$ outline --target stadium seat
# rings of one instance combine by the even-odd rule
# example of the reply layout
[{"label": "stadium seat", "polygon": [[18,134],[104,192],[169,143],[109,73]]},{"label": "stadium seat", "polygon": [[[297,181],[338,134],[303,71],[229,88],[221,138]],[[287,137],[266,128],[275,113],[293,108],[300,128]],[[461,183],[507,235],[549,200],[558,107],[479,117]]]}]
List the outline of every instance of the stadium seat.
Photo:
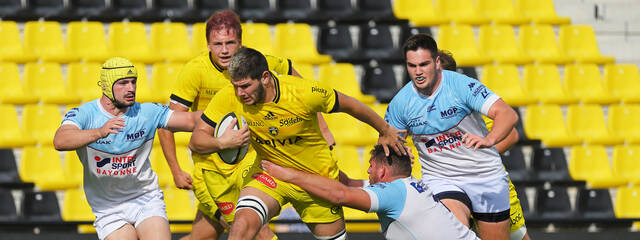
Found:
[{"label": "stadium seat", "polygon": [[596,144],[611,145],[620,144],[625,141],[622,137],[614,135],[613,131],[610,130],[605,123],[603,110],[600,105],[590,104],[584,105],[569,105],[567,113],[567,124],[569,131],[581,139],[588,144]]},{"label": "stadium seat", "polygon": [[361,80],[361,84],[363,93],[368,94],[375,96],[377,100],[381,102],[386,103],[390,102],[391,100],[399,90],[400,88],[397,83],[394,71],[393,70],[393,66],[388,64],[381,64],[377,66],[366,66],[365,69],[364,74]]},{"label": "stadium seat", "polygon": [[616,196],[615,200],[614,209],[615,214],[617,218],[640,218],[640,204],[638,204],[640,201],[640,186],[635,186],[633,187],[621,187],[617,188]]},{"label": "stadium seat", "polygon": [[35,56],[33,56],[28,52],[24,48],[22,43],[18,26],[16,22],[10,21],[0,21],[0,34],[3,38],[0,38],[0,61],[15,62],[21,63],[29,61],[35,60]]},{"label": "stadium seat", "polygon": [[640,103],[640,75],[638,72],[638,67],[634,64],[610,64],[605,66],[604,71],[604,79],[605,85],[615,98],[619,98],[624,103]]},{"label": "stadium seat", "polygon": [[585,218],[596,220],[613,220],[615,217],[611,196],[608,189],[579,189],[576,198],[576,210],[580,217]]},{"label": "stadium seat", "polygon": [[367,146],[377,143],[377,132],[369,126],[353,117],[345,113],[334,113],[332,114],[322,114],[329,128],[333,134],[336,142],[339,145],[344,145]]},{"label": "stadium seat", "polygon": [[559,35],[560,48],[564,50],[568,56],[574,59],[579,63],[594,63],[603,64],[616,62],[614,58],[610,56],[602,56],[600,53],[593,29],[590,25],[568,25],[564,26],[560,26]]},{"label": "stadium seat", "polygon": [[271,24],[276,22],[281,19],[279,19],[279,12],[271,8],[269,0],[233,0],[234,2],[235,10],[239,16],[242,22],[252,21],[255,22],[262,22]]},{"label": "stadium seat", "polygon": [[21,9],[14,13],[17,20],[22,21],[31,21],[41,19],[51,20],[55,21],[66,20],[64,16],[65,9],[64,4],[65,0],[25,0],[26,7]]},{"label": "stadium seat", "polygon": [[534,147],[531,160],[531,167],[535,174],[536,180],[541,181],[558,182],[560,183],[573,181],[570,176],[566,159],[563,148],[546,148]]},{"label": "stadium seat", "polygon": [[320,22],[317,18],[316,11],[312,7],[311,0],[276,0],[276,7],[279,11],[278,21],[291,21],[295,22],[316,23]]},{"label": "stadium seat", "polygon": [[86,61],[90,61],[103,62],[111,55],[107,47],[105,37],[104,28],[101,22],[70,22],[67,26],[67,47],[72,55],[79,59]]},{"label": "stadium seat", "polygon": [[632,123],[636,123],[640,122],[640,105],[610,105],[608,112],[608,125],[615,135],[623,137],[628,144],[636,144],[640,143],[640,124],[629,124]]},{"label": "stadium seat", "polygon": [[640,185],[640,164],[638,164],[638,160],[640,156],[640,145],[619,145],[614,147],[612,158],[612,166],[614,175],[618,178],[624,179],[628,182],[634,185]]},{"label": "stadium seat", "polygon": [[160,18],[158,19],[170,20],[174,22],[190,22],[203,21],[206,19],[200,19],[198,15],[196,14],[196,10],[190,7],[189,0],[152,0],[153,14]]},{"label": "stadium seat", "polygon": [[578,64],[576,65],[566,65],[564,71],[564,80],[565,88],[575,96],[579,98],[582,103],[588,103],[607,104],[620,102],[620,99],[610,93],[602,80],[597,64]]},{"label": "stadium seat", "polygon": [[39,97],[41,102],[47,104],[69,104],[80,103],[81,101],[80,97],[73,94],[64,82],[60,65],[61,64],[48,62],[41,63],[31,62],[24,65],[24,77],[25,89],[29,91],[34,95]]},{"label": "stadium seat", "polygon": [[572,147],[569,162],[569,171],[573,180],[584,180],[592,188],[606,188],[619,186],[626,184],[626,180],[621,178],[616,178],[613,173],[606,150],[602,145],[588,145],[586,146],[576,146]]},{"label": "stadium seat", "polygon": [[166,98],[164,102],[168,101],[175,84],[177,82],[179,73],[182,68],[183,64],[175,63],[155,63],[152,68],[152,79],[151,86],[155,96],[162,97]]},{"label": "stadium seat", "polygon": [[97,82],[100,81],[100,72],[101,66],[99,63],[89,62],[75,62],[67,65],[67,82],[71,91],[73,95],[77,96],[81,98],[82,102],[88,102],[100,98],[102,95],[101,87],[99,86]]},{"label": "stadium seat", "polygon": [[37,144],[36,143],[36,140],[31,137],[24,129],[20,124],[17,112],[15,106],[6,104],[0,104],[0,115],[3,116],[0,122],[0,143],[0,148],[14,148]]},{"label": "stadium seat", "polygon": [[200,24],[205,21],[216,11],[218,11],[226,9],[230,9],[229,2],[228,0],[194,0],[194,7],[198,12],[197,16],[201,21],[195,24]]},{"label": "stadium seat", "polygon": [[151,1],[147,2],[146,0],[111,0],[111,4],[115,11],[113,14],[115,18],[120,19],[127,19],[131,21],[142,22],[148,23],[157,22],[163,20],[156,13],[152,7]]},{"label": "stadium seat", "polygon": [[62,221],[60,209],[57,196],[55,192],[51,191],[43,191],[41,192],[24,192],[23,197],[21,204],[21,212],[23,219],[27,221],[40,222],[49,222],[56,223]]},{"label": "stadium seat", "polygon": [[83,178],[84,168],[76,153],[72,151],[65,153],[64,161],[63,166],[63,172],[66,180],[74,187],[78,187],[83,185]]},{"label": "stadium seat", "polygon": [[575,60],[567,56],[561,49],[558,44],[553,28],[549,25],[524,25],[519,28],[519,39],[520,47],[531,57],[533,57],[536,62],[541,63],[566,64],[574,61]]},{"label": "stadium seat", "polygon": [[14,198],[10,190],[0,189],[0,223],[11,223],[16,222],[19,218],[14,200]]},{"label": "stadium seat", "polygon": [[37,141],[39,145],[46,146],[51,146],[53,143],[53,137],[62,120],[60,111],[57,105],[47,104],[41,105],[26,105],[23,110],[22,115],[22,122],[24,127],[31,136]]},{"label": "stadium seat", "polygon": [[356,3],[356,17],[359,22],[373,21],[377,23],[390,24],[401,24],[407,21],[396,18],[394,14],[392,7],[392,0],[357,0]]},{"label": "stadium seat", "polygon": [[24,49],[31,55],[45,61],[62,62],[64,63],[77,60],[78,58],[72,55],[70,50],[63,43],[63,37],[60,23],[51,21],[30,21],[25,24],[24,29]]},{"label": "stadium seat", "polygon": [[435,2],[436,12],[440,13],[439,16],[448,19],[455,24],[460,24],[481,25],[490,23],[490,19],[486,16],[478,9],[473,0],[436,0]]},{"label": "stadium seat", "polygon": [[19,177],[18,170],[15,157],[12,149],[0,148],[0,183],[9,183],[7,184],[16,183],[20,183],[21,181]]},{"label": "stadium seat", "polygon": [[188,38],[186,25],[184,23],[172,22],[158,22],[151,24],[151,48],[153,52],[157,53],[159,57],[169,62],[187,62],[193,57],[192,50]]},{"label": "stadium seat", "polygon": [[531,18],[532,22],[536,24],[555,24],[553,25],[569,24],[571,21],[571,19],[567,17],[558,16],[556,12],[553,0],[516,0],[516,8],[522,12],[525,17]]},{"label": "stadium seat", "polygon": [[371,104],[375,102],[375,96],[363,94],[360,88],[360,85],[357,78],[354,66],[349,63],[338,63],[336,64],[324,64],[319,66],[318,80],[324,83],[340,92],[352,97],[366,104]]},{"label": "stadium seat", "polygon": [[334,155],[338,164],[339,169],[349,176],[349,178],[356,179],[368,179],[367,168],[365,167],[369,164],[364,164],[364,161],[359,152],[357,146],[347,145],[339,145],[334,148]]},{"label": "stadium seat", "polygon": [[269,55],[274,55],[274,47],[270,27],[267,23],[243,23],[241,27],[242,27],[242,45],[248,47],[253,48],[259,51],[264,54]]},{"label": "stadium seat", "polygon": [[526,164],[524,155],[521,146],[516,145],[512,147],[508,150],[501,154],[502,162],[509,174],[511,181],[516,182],[526,182],[532,179],[532,171],[528,168]]},{"label": "stadium seat", "polygon": [[528,136],[533,139],[539,139],[548,147],[556,147],[569,146],[579,144],[582,142],[579,138],[568,131],[565,122],[561,108],[557,105],[529,105],[527,108],[524,124],[525,130]]},{"label": "stadium seat", "polygon": [[332,20],[339,23],[350,23],[357,22],[359,18],[358,13],[352,5],[351,0],[324,0],[320,1],[316,1],[317,15],[319,16],[318,20],[322,22]]},{"label": "stadium seat", "polygon": [[524,89],[536,98],[542,103],[549,104],[573,104],[578,103],[579,100],[568,91],[561,83],[559,71],[555,65],[545,64],[541,64],[537,65],[525,65],[523,73],[523,79]]},{"label": "stadium seat", "polygon": [[[151,162],[152,168],[158,176],[160,186],[174,186],[173,176],[165,158],[161,147],[155,147],[152,151]],[[182,170],[188,173],[193,173],[193,163],[190,157],[190,153],[185,145],[176,144],[176,153],[179,165]]]},{"label": "stadium seat", "polygon": [[474,66],[486,64],[491,62],[491,59],[486,56],[478,46],[472,27],[469,25],[444,25],[439,27],[437,38],[438,48],[449,51],[452,53],[456,61],[459,66]]},{"label": "stadium seat", "polygon": [[420,33],[428,35],[433,36],[432,32],[430,27],[419,27],[407,25],[402,25],[401,28],[400,39],[399,44],[401,45],[405,43],[408,38],[412,36]]},{"label": "stadium seat", "polygon": [[479,27],[479,34],[478,36],[480,48],[496,63],[528,64],[533,62],[533,58],[529,57],[521,47],[517,43],[513,28],[509,25],[484,25]]},{"label": "stadium seat", "polygon": [[[192,52],[193,56],[195,56],[204,51],[208,51],[207,44],[206,31],[206,27],[204,23],[196,23],[192,25],[191,45],[193,49]],[[243,33],[247,33],[245,32],[243,31]]]},{"label": "stadium seat", "polygon": [[63,221],[95,221],[95,216],[92,212],[91,208],[88,203],[84,191],[80,189],[67,189],[64,193],[62,204],[62,217],[61,215]]},{"label": "stadium seat", "polygon": [[7,104],[24,104],[37,103],[39,98],[31,94],[26,92],[23,86],[18,66],[16,63],[0,62],[0,75],[3,77],[0,80],[0,103]]},{"label": "stadium seat", "polygon": [[0,18],[1,18],[6,21],[7,20],[13,20],[24,21],[23,19],[19,19],[16,15],[16,13],[20,12],[23,8],[22,0],[2,0],[4,1],[0,1]]},{"label": "stadium seat", "polygon": [[519,9],[515,7],[513,0],[478,0],[476,2],[481,13],[488,17],[495,24],[502,24],[519,25],[528,23],[532,20],[530,18],[523,16]]},{"label": "stadium seat", "polygon": [[135,63],[134,61],[134,65],[138,72],[138,75],[136,87],[136,102],[145,102],[166,103],[169,99],[165,96],[156,94],[152,91],[152,87],[151,83],[148,79],[148,72],[145,64],[141,63]]},{"label": "stadium seat", "polygon": [[108,15],[112,9],[108,8],[105,0],[69,0],[68,5],[62,13],[52,19],[52,20],[63,21],[79,21],[84,20],[97,21],[101,21],[105,15]]},{"label": "stadium seat", "polygon": [[41,190],[56,190],[72,188],[75,185],[67,181],[63,173],[62,162],[59,152],[50,146],[40,147],[30,147],[23,147],[19,168],[19,173],[23,182],[31,182],[35,183],[36,187]]},{"label": "stadium seat", "polygon": [[325,26],[321,27],[318,36],[318,51],[322,54],[331,55],[334,60],[338,62],[341,62],[353,60],[357,60],[357,53],[353,43],[350,31],[348,25],[339,25],[335,26]]},{"label": "stadium seat", "polygon": [[441,17],[441,14],[437,14],[436,9],[432,1],[425,1],[403,0],[394,0],[393,3],[393,11],[397,18],[402,19],[407,19],[415,26],[421,27],[430,26],[435,26],[443,24],[449,23],[449,19]]},{"label": "stadium seat", "polygon": [[523,89],[519,73],[517,67],[511,64],[506,64],[502,65],[487,65],[483,67],[482,75],[480,79],[486,86],[502,98],[507,103],[512,106],[521,106],[529,104],[537,103],[537,99],[530,95]]},{"label": "stadium seat", "polygon": [[318,80],[315,73],[314,68],[314,66],[310,64],[298,63],[300,64],[295,64],[293,67],[295,70],[302,78],[311,80],[316,81]]},{"label": "stadium seat", "polygon": [[549,189],[544,189],[540,187],[535,191],[537,192],[535,200],[535,215],[543,221],[555,223],[559,220],[565,220],[569,218],[575,218],[576,215],[571,206],[570,198],[566,188],[557,186],[553,186]]},{"label": "stadium seat", "polygon": [[317,52],[316,46],[312,38],[311,28],[309,25],[300,23],[296,24],[285,23],[281,23],[275,25],[275,40],[274,51],[275,55],[288,58],[298,62],[308,63],[316,65],[331,62],[331,56],[326,55],[322,55]]},{"label": "stadium seat", "polygon": [[160,56],[152,51],[149,44],[144,24],[140,22],[114,22],[109,25],[109,36],[108,45],[111,49],[113,55],[126,58],[133,62],[153,63],[161,60]]},{"label": "stadium seat", "polygon": [[[190,195],[190,191],[182,190],[180,189],[170,188],[164,190],[164,200],[166,204],[166,211],[169,221],[192,221],[195,217],[196,209],[193,201]],[[170,229],[172,233],[181,232],[187,232],[187,233],[191,231],[192,224],[170,224]]]},{"label": "stadium seat", "polygon": [[394,47],[390,26],[386,25],[380,25],[368,27],[364,25],[360,27],[359,36],[358,53],[357,55],[360,61],[368,62],[371,60],[375,60],[379,62],[385,62],[398,63],[403,61],[403,55],[399,48]]}]

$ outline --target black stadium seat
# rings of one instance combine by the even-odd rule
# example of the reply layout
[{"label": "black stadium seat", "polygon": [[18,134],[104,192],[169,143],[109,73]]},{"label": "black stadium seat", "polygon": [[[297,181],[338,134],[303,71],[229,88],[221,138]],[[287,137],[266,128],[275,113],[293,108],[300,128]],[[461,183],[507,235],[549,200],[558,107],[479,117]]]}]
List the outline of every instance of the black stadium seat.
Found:
[{"label": "black stadium seat", "polygon": [[105,0],[70,0],[69,5],[64,12],[57,16],[52,17],[51,20],[62,21],[79,21],[83,19],[92,20],[102,20],[102,17],[108,14],[108,9]]},{"label": "black stadium seat", "polygon": [[194,22],[198,20],[197,16],[195,16],[195,10],[189,7],[188,0],[154,0],[153,3],[154,14],[163,19],[169,19],[173,21],[188,22]]},{"label": "black stadium seat", "polygon": [[578,214],[583,218],[596,219],[606,220],[615,218],[615,216],[611,197],[608,189],[579,189],[576,200],[576,209]]},{"label": "black stadium seat", "polygon": [[333,59],[337,62],[343,62],[352,60],[357,53],[352,40],[348,25],[339,25],[335,26],[325,26],[321,27],[318,35],[318,39],[317,43],[318,47],[318,51],[322,54],[326,54],[331,55]]},{"label": "black stadium seat", "polygon": [[0,183],[6,184],[17,183],[21,182],[18,172],[16,164],[15,157],[11,149],[0,149]]},{"label": "black stadium seat", "polygon": [[399,41],[400,46],[402,46],[410,36],[415,35],[421,33],[426,34],[432,36],[431,28],[427,27],[418,27],[410,26],[406,24],[402,25],[401,26],[401,30],[400,43]]},{"label": "black stadium seat", "polygon": [[543,189],[542,187],[538,188],[535,200],[535,212],[533,217],[538,219],[539,223],[545,224],[550,222],[559,225],[564,225],[570,220],[576,218],[576,214],[572,209],[569,195],[565,187],[552,186],[550,189]]},{"label": "black stadium seat", "polygon": [[391,0],[358,0],[356,5],[358,13],[357,16],[362,20],[367,21],[371,20],[377,23],[396,24],[407,23],[407,20],[397,19],[393,13]]},{"label": "black stadium seat", "polygon": [[275,10],[271,9],[270,5],[269,0],[236,0],[234,5],[238,14],[243,22],[249,21],[270,23],[271,24],[276,23],[279,19],[279,12]]},{"label": "black stadium seat", "polygon": [[572,179],[569,174],[566,158],[562,148],[542,148],[536,147],[533,151],[532,162],[531,166],[534,172],[535,180],[539,181],[543,181],[562,183],[572,182]]},{"label": "black stadium seat", "polygon": [[0,0],[0,17],[4,20],[19,20],[21,19],[17,19],[16,13],[22,10],[23,8],[21,0]]},{"label": "black stadium seat", "polygon": [[116,12],[115,17],[122,19],[129,19],[130,21],[153,22],[160,21],[161,19],[159,16],[155,15],[153,9],[148,5],[146,0],[112,0],[112,6]]},{"label": "black stadium seat", "polygon": [[523,152],[521,146],[514,146],[505,152],[501,155],[502,159],[502,162],[507,170],[509,174],[510,179],[514,182],[527,182],[531,180],[532,174],[531,170],[527,167],[525,161]]},{"label": "black stadium seat", "polygon": [[27,0],[25,7],[5,18],[6,20],[25,21],[30,21],[37,20],[41,18],[48,19],[53,16],[57,16],[65,11],[64,0]]},{"label": "black stadium seat", "polygon": [[371,67],[365,67],[365,73],[363,78],[361,82],[362,86],[362,91],[363,93],[376,96],[377,100],[384,103],[388,103],[395,95],[399,88],[398,88],[394,71],[393,70],[393,65],[387,64],[380,64],[379,66]]},{"label": "black stadium seat", "polygon": [[381,62],[399,63],[403,61],[403,56],[400,50],[394,46],[391,32],[389,26],[385,25],[379,25],[370,27],[366,26],[361,26],[360,30],[358,47],[360,52],[359,54],[359,58],[364,61],[374,60]]},{"label": "black stadium seat", "polygon": [[57,197],[55,192],[25,192],[23,198],[21,206],[22,211],[21,211],[23,219],[27,221],[38,222],[57,222],[62,221],[61,216],[60,209]]},{"label": "black stadium seat", "polygon": [[216,11],[217,11],[230,8],[228,0],[194,0],[194,8],[198,11],[197,16],[200,20],[200,22],[202,22],[206,21],[209,17],[211,15]]},{"label": "black stadium seat", "polygon": [[18,216],[13,196],[10,191],[4,189],[0,189],[0,223],[4,222],[6,223],[10,222],[14,222],[18,220]]},{"label": "black stadium seat", "polygon": [[321,21],[333,20],[339,23],[354,23],[358,22],[359,17],[357,16],[357,12],[352,5],[351,0],[317,0],[316,6],[318,11],[319,16]]},{"label": "black stadium seat", "polygon": [[281,22],[291,21],[298,22],[317,22],[316,17],[315,10],[313,10],[311,4],[311,0],[276,0],[276,6],[279,11],[280,15],[278,17]]}]

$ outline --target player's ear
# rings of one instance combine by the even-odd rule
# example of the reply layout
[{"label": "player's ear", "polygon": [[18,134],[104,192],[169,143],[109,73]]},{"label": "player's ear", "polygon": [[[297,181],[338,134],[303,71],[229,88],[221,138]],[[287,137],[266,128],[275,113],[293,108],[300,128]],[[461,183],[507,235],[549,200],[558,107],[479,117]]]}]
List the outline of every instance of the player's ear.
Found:
[{"label": "player's ear", "polygon": [[442,69],[441,66],[441,60],[439,54],[437,57],[436,55],[435,62],[436,64],[436,68],[441,70]]},{"label": "player's ear", "polygon": [[260,79],[263,84],[265,84],[269,83],[270,77],[270,72],[268,71],[264,71],[261,76],[261,79]]}]

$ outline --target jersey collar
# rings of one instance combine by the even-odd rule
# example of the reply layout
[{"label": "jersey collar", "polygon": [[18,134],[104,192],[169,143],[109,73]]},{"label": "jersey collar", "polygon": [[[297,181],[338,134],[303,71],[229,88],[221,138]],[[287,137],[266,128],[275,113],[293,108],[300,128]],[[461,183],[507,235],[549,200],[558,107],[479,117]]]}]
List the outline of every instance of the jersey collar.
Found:
[{"label": "jersey collar", "polygon": [[225,70],[222,67],[217,64],[216,63],[213,59],[211,55],[211,51],[210,53],[209,51],[208,56],[211,63],[215,69],[222,73]]},{"label": "jersey collar", "polygon": [[272,78],[274,83],[275,92],[275,96],[273,100],[274,103],[278,103],[280,98],[281,93],[280,88],[279,80],[273,72],[270,72]]}]

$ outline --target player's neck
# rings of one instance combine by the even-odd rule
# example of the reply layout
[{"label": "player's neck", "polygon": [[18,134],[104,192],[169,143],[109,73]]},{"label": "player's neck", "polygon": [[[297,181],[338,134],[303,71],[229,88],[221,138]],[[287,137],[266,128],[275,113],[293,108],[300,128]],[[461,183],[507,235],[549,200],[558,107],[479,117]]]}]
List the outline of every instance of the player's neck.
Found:
[{"label": "player's neck", "polygon": [[129,107],[120,108],[115,105],[110,99],[103,95],[100,99],[99,102],[104,110],[111,114],[115,116],[120,116],[125,114],[128,108]]}]

